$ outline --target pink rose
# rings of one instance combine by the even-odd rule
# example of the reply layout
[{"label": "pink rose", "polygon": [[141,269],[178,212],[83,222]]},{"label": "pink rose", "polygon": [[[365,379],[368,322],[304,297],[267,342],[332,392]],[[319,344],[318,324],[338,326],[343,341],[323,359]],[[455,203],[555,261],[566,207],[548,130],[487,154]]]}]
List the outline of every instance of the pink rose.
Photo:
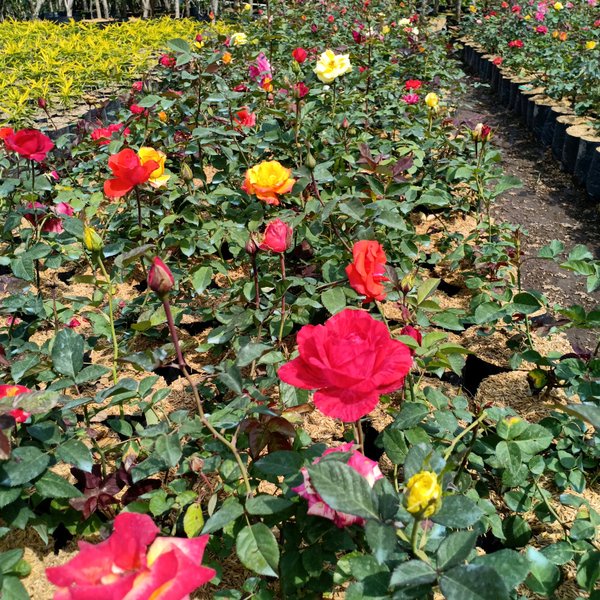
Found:
[{"label": "pink rose", "polygon": [[267,224],[262,243],[258,244],[261,250],[267,250],[276,253],[285,253],[291,246],[293,232],[292,227],[285,223],[279,219],[275,219]]},{"label": "pink rose", "polygon": [[[304,480],[300,486],[291,489],[308,502],[308,515],[319,516],[332,520],[337,527],[341,528],[356,524],[361,526],[366,521],[362,518],[334,510],[328,505],[324,501],[312,486],[307,469],[303,467],[301,470]],[[383,478],[382,474],[377,463],[369,459],[359,452],[355,450],[348,460],[347,464],[367,480],[372,488],[377,480]],[[353,443],[349,442],[336,447],[325,450],[322,456],[315,459],[312,464],[316,464],[327,454],[352,452]]]},{"label": "pink rose", "polygon": [[305,325],[297,335],[299,356],[280,367],[278,374],[282,381],[302,389],[317,390],[314,395],[315,406],[326,415],[347,422],[356,421],[372,411],[378,403],[380,395],[395,391],[402,387],[405,377],[412,365],[412,357],[407,345],[391,338],[387,327],[364,310],[345,309],[332,317],[323,325]]},{"label": "pink rose", "polygon": [[406,94],[402,96],[402,100],[406,103],[410,105],[413,105],[418,103],[420,99],[419,95],[412,93],[408,94]]}]

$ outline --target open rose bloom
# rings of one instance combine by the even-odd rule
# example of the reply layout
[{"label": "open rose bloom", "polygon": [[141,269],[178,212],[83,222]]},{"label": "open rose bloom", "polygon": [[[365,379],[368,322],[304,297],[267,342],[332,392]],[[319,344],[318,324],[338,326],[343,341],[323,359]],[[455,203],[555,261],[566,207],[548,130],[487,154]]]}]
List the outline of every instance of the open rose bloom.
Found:
[{"label": "open rose bloom", "polygon": [[392,339],[386,326],[372,317],[367,311],[345,309],[332,317],[323,325],[306,325],[299,332],[297,338],[299,356],[281,367],[277,373],[282,381],[302,389],[317,390],[314,395],[315,406],[326,415],[347,422],[356,421],[371,412],[378,403],[380,395],[395,391],[402,387],[405,377],[412,365],[412,356],[408,347],[399,341]]},{"label": "open rose bloom", "polygon": [[[301,469],[304,480],[300,486],[291,489],[308,502],[308,514],[325,518],[332,520],[337,527],[341,528],[356,524],[361,526],[365,522],[363,518],[334,510],[328,505],[324,501],[312,486],[308,472],[306,468]],[[377,463],[355,450],[347,461],[348,465],[366,479],[372,488],[377,480],[383,478],[382,474]],[[353,448],[353,443],[349,442],[336,447],[325,450],[322,457],[314,459],[313,464],[317,464],[323,457],[332,453],[340,453],[351,452]]]},{"label": "open rose bloom", "polygon": [[296,180],[291,177],[291,169],[285,168],[277,161],[264,161],[248,169],[242,188],[247,194],[255,196],[268,204],[275,205],[279,205],[279,195],[291,192]]},{"label": "open rose bloom", "polygon": [[107,540],[95,545],[79,541],[80,552],[64,565],[45,569],[49,581],[59,588],[54,595],[54,600],[189,600],[189,594],[215,577],[215,570],[200,565],[209,535],[189,539],[170,537],[157,537],[159,530],[149,516],[132,513],[121,513],[115,519],[113,533]]}]

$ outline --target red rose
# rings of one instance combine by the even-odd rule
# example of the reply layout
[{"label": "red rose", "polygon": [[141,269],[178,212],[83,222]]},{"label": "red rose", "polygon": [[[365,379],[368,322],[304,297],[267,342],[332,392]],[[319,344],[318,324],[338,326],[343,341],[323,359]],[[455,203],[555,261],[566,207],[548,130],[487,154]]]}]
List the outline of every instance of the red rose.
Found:
[{"label": "red rose", "polygon": [[91,132],[91,139],[96,142],[100,145],[104,146],[110,144],[113,138],[113,134],[119,132],[123,130],[122,134],[125,138],[130,132],[129,128],[123,129],[124,125],[119,123],[115,124],[111,124],[105,128],[100,127]]},{"label": "red rose", "polygon": [[152,172],[159,168],[158,163],[152,160],[148,160],[142,164],[140,159],[136,153],[131,149],[127,148],[114,155],[110,156],[108,165],[115,177],[104,182],[104,194],[110,198],[119,198],[124,196],[137,185],[144,183],[148,180]]},{"label": "red rose", "polygon": [[309,93],[309,89],[304,82],[299,82],[294,85],[294,95],[299,99],[303,98],[304,97]]},{"label": "red rose", "polygon": [[[32,392],[29,388],[21,385],[12,385],[2,384],[0,387],[0,398],[15,397],[21,394]],[[14,418],[17,423],[23,423],[27,421],[32,414],[18,407],[8,411],[8,414]]]},{"label": "red rose", "polygon": [[132,104],[129,106],[129,110],[134,114],[139,115],[143,114],[148,111],[142,107],[136,104]]},{"label": "red rose", "polygon": [[8,136],[14,134],[14,130],[10,127],[2,127],[4,128],[0,128],[0,140],[5,141]]},{"label": "red rose", "polygon": [[256,123],[256,114],[249,112],[247,107],[245,107],[236,113],[237,116],[233,118],[234,122],[243,127],[253,127]]},{"label": "red rose", "polygon": [[279,219],[274,219],[267,225],[262,243],[258,246],[262,250],[268,250],[277,253],[282,253],[288,250],[291,246],[293,232],[292,227],[285,223]]},{"label": "red rose", "polygon": [[4,141],[7,147],[24,158],[38,162],[42,162],[54,145],[50,138],[39,131],[34,129],[24,129],[7,135]]},{"label": "red rose", "polygon": [[392,339],[386,326],[363,310],[345,309],[332,317],[323,325],[306,325],[299,332],[297,338],[299,356],[280,367],[278,374],[282,381],[302,389],[315,389],[314,400],[315,406],[326,415],[347,422],[356,421],[372,411],[377,404],[380,395],[392,392],[402,387],[405,377],[412,365],[412,357],[407,345]]},{"label": "red rose", "polygon": [[418,90],[422,86],[422,82],[419,80],[414,80],[410,79],[412,80],[407,80],[405,83],[405,88],[408,90]]},{"label": "red rose", "polygon": [[300,64],[304,63],[307,57],[307,52],[304,48],[300,47],[298,47],[292,51],[292,55],[295,61]]},{"label": "red rose", "polygon": [[383,300],[386,296],[382,282],[387,280],[384,274],[385,268],[386,256],[382,247],[377,241],[362,240],[355,243],[353,247],[353,262],[346,267],[346,273],[350,281],[351,287],[360,294],[365,296],[364,302],[368,302],[372,300]]},{"label": "red rose", "polygon": [[518,39],[508,42],[508,46],[511,48],[523,48],[524,44],[522,40]]},{"label": "red rose", "polygon": [[[417,343],[420,346],[422,342],[422,335],[420,331],[411,325],[406,325],[408,326],[403,327],[401,331],[400,330],[400,335],[409,336],[413,338]],[[414,356],[415,354],[415,350],[410,348],[411,355]]]},{"label": "red rose", "polygon": [[335,20],[334,16],[333,15],[329,15],[327,20],[328,20],[329,23],[333,23]]},{"label": "red rose", "polygon": [[167,54],[163,54],[159,59],[159,64],[167,68],[172,68],[176,66],[176,60],[174,57]]}]

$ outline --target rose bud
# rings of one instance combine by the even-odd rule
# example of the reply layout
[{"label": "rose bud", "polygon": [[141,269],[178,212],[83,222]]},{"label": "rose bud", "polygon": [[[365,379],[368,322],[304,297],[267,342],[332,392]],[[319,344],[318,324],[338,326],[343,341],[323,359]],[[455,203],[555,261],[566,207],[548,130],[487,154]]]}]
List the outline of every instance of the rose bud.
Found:
[{"label": "rose bud", "polygon": [[41,97],[39,97],[37,103],[38,103],[38,107],[43,110],[46,110],[47,106],[47,103],[45,99]]},{"label": "rose bud", "polygon": [[155,257],[149,270],[147,279],[148,287],[160,297],[167,295],[170,292],[174,285],[174,278],[172,272],[160,258]]},{"label": "rose bud", "polygon": [[245,247],[246,252],[250,255],[254,255],[258,252],[259,248],[259,247],[253,237],[250,237],[248,241],[246,242]]},{"label": "rose bud", "polygon": [[305,165],[308,169],[313,170],[316,168],[317,164],[315,157],[314,157],[310,151],[309,151],[306,156]]},{"label": "rose bud", "polygon": [[94,228],[87,226],[84,227],[83,241],[85,246],[88,251],[94,253],[101,252],[103,247],[103,243],[102,239],[95,230]]},{"label": "rose bud", "polygon": [[193,180],[193,173],[191,167],[186,163],[182,163],[180,170],[180,175],[181,177],[184,181],[189,182]]},{"label": "rose bud", "polygon": [[262,250],[269,250],[276,253],[282,253],[288,250],[291,246],[293,232],[292,227],[285,223],[279,219],[274,219],[267,225],[262,243],[258,246]]}]

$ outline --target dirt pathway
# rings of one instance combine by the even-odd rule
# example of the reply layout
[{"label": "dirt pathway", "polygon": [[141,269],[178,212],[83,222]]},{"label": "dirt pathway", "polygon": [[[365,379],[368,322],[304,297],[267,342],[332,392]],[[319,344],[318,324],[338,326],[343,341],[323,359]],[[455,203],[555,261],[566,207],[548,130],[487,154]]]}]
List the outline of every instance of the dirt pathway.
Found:
[{"label": "dirt pathway", "polygon": [[[584,191],[577,188],[571,178],[560,171],[559,164],[532,136],[516,116],[504,108],[493,93],[475,77],[468,77],[467,96],[462,99],[457,118],[476,122],[483,122],[491,126],[494,132],[493,143],[502,152],[502,165],[506,174],[518,177],[524,183],[522,188],[509,191],[499,199],[494,210],[494,218],[515,224],[521,224],[528,233],[524,250],[527,258],[536,256],[539,249],[554,239],[562,241],[567,251],[579,244],[584,244],[600,259],[600,206],[592,203],[587,199]],[[585,279],[558,267],[556,263],[544,260],[527,260],[524,265],[523,276],[524,287],[541,291],[553,302],[565,306],[579,304],[588,311],[600,305],[600,290],[590,294],[586,291]],[[593,349],[598,338],[597,331],[570,330],[567,335],[572,343],[584,348]]]}]

